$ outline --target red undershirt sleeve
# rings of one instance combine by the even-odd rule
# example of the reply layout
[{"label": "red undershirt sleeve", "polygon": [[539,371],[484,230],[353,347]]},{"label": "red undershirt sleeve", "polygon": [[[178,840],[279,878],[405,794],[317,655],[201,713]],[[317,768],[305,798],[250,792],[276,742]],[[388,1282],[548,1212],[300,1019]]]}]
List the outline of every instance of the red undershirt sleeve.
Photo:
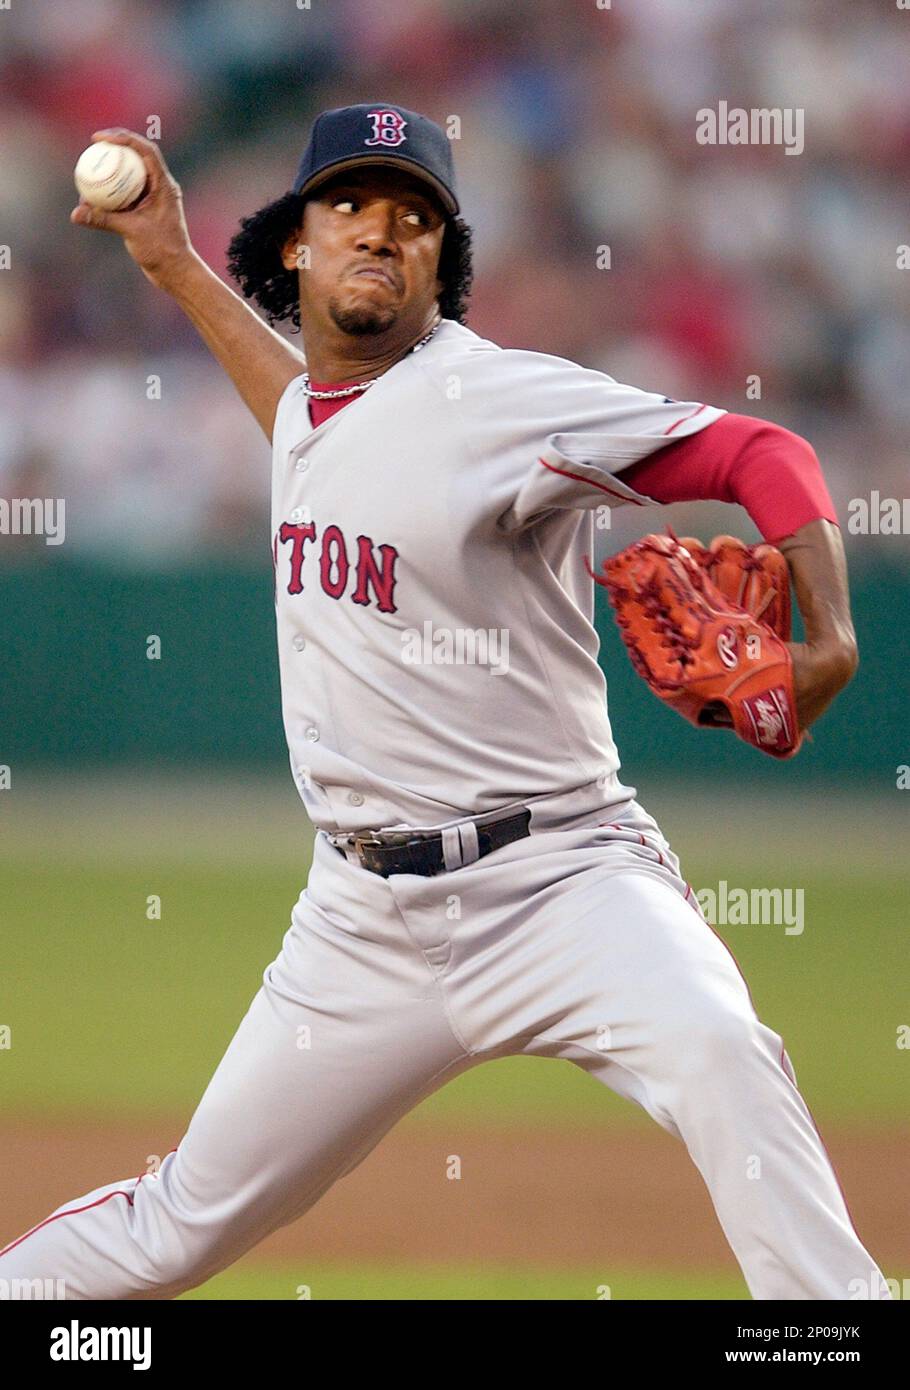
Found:
[{"label": "red undershirt sleeve", "polygon": [[812,520],[823,518],[837,524],[836,513],[814,448],[800,436],[771,422],[734,414],[726,414],[697,433],[674,442],[623,470],[622,479],[637,491],[661,503],[701,500],[715,500],[743,505],[767,542],[776,543]]}]

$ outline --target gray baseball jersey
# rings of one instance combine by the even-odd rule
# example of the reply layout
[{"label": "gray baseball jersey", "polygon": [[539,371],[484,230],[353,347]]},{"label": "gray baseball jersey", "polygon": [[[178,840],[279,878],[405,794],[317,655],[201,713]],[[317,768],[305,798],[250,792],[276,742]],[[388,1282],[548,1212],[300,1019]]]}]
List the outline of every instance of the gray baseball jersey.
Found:
[{"label": "gray baseball jersey", "polygon": [[671,401],[557,357],[503,348],[445,319],[429,344],[391,368],[359,399],[313,429],[301,378],[291,381],[279,403],[273,439],[272,523],[283,712],[292,769],[309,816],[319,828],[335,832],[404,825],[427,826],[554,791],[604,783],[618,768],[593,622],[593,585],[582,560],[593,548],[593,508],[649,504],[617,476],[625,467],[674,440],[704,428],[725,412],[700,403]]}]

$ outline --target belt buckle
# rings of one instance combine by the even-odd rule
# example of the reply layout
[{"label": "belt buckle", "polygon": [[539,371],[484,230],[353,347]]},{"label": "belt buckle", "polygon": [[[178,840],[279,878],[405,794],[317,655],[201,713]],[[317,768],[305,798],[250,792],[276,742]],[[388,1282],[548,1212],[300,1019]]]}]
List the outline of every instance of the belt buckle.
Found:
[{"label": "belt buckle", "polygon": [[389,873],[395,871],[384,864],[373,851],[408,848],[412,842],[411,837],[404,832],[387,832],[381,835],[372,832],[362,835],[352,835],[352,840],[354,849],[363,867],[383,877],[388,877]]},{"label": "belt buckle", "polygon": [[370,854],[371,850],[382,848],[383,843],[375,834],[355,835],[350,838],[354,851],[362,867],[372,872],[377,872],[377,862]]},{"label": "belt buckle", "polygon": [[355,849],[359,854],[364,847],[372,849],[379,849],[387,847],[393,847],[398,848],[410,843],[408,836],[402,832],[388,832],[381,837],[373,831],[363,835],[354,834],[351,838]]},{"label": "belt buckle", "polygon": [[412,870],[392,868],[381,863],[369,852],[393,849],[407,851],[418,848],[424,849],[436,837],[428,834],[414,834],[408,831],[389,831],[379,834],[372,832],[361,835],[352,835],[350,839],[356,854],[364,867],[385,877],[392,872],[409,872]]}]

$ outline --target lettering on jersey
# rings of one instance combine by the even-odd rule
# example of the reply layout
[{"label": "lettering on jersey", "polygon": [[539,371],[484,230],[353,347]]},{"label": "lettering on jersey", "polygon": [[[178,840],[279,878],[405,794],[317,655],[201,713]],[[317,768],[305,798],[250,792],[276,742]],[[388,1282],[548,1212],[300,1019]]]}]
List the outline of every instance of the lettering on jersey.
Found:
[{"label": "lettering on jersey", "polygon": [[369,118],[373,123],[373,132],[370,138],[365,139],[364,144],[370,146],[381,145],[387,147],[396,147],[402,144],[406,139],[404,132],[407,122],[398,112],[390,109],[384,109],[367,113]]},{"label": "lettering on jersey", "polygon": [[[361,534],[356,537],[356,575],[351,600],[362,607],[375,603],[380,612],[393,613],[397,610],[394,600],[396,580],[395,567],[398,556],[396,547],[386,544],[376,545],[371,537]],[[323,529],[319,538],[319,576],[321,589],[330,597],[337,600],[343,597],[350,587],[351,569],[351,550],[340,527],[331,523]],[[307,541],[317,544],[317,528],[314,522],[299,523],[283,522],[275,537],[273,551],[276,570],[276,597],[277,589],[278,543],[290,546],[287,592],[294,596],[304,591],[303,573]]]},{"label": "lettering on jersey", "polygon": [[[343,535],[337,526],[331,525],[324,530],[320,558],[320,577],[322,588],[329,596],[337,599],[343,595],[347,584],[349,564]],[[332,580],[333,567],[337,576]]]},{"label": "lettering on jersey", "polygon": [[304,555],[304,547],[306,540],[315,540],[316,530],[314,523],[294,524],[284,522],[278,531],[278,538],[283,544],[291,541],[290,578],[288,585],[288,594],[300,594],[303,590],[303,584],[301,575]]},{"label": "lettering on jersey", "polygon": [[393,599],[395,584],[395,562],[398,556],[397,548],[383,543],[378,548],[381,558],[381,569],[377,567],[372,539],[360,534],[357,538],[358,546],[357,587],[352,597],[355,603],[365,605],[370,603],[368,588],[372,585],[381,612],[397,612]]}]

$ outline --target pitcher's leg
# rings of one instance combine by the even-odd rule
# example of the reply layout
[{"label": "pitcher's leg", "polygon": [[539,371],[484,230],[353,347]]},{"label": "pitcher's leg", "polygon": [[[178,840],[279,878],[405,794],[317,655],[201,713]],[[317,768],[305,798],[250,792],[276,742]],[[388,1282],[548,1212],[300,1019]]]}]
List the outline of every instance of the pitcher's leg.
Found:
[{"label": "pitcher's leg", "polygon": [[425,961],[403,941],[399,949],[342,932],[330,922],[315,920],[293,927],[214,1075],[178,1148],[164,1159],[158,1174],[109,1184],[67,1204],[0,1253],[0,1278],[8,1280],[62,1279],[67,1299],[167,1298],[196,1285],[231,1263],[271,1231],[308,1210],[335,1180],[365,1156],[388,1129],[420,1099],[470,1063],[450,1029]]},{"label": "pitcher's leg", "polygon": [[828,1155],[801,1094],[780,1037],[759,1020],[734,959],[697,910],[655,872],[609,872],[565,904],[572,923],[560,927],[573,954],[577,1003],[524,1050],[570,1058],[618,1093],[641,1104],[665,1129],[684,1140],[709,1189],[720,1222],[755,1299],[846,1300],[869,1288],[873,1298],[889,1298],[882,1275],[856,1233]]}]

